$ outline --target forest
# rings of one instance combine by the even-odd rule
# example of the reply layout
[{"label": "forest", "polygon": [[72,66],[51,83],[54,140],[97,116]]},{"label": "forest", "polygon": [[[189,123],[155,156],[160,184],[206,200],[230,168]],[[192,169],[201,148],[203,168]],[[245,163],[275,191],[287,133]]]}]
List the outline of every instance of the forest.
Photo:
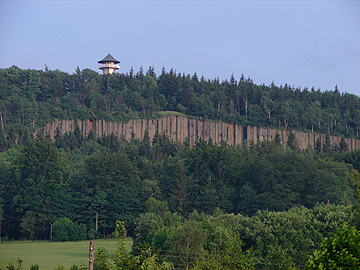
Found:
[{"label": "forest", "polygon": [[119,73],[108,75],[102,75],[90,69],[76,69],[74,73],[70,74],[56,70],[24,70],[12,65],[12,67],[0,70],[0,120],[8,145],[4,146],[8,148],[23,138],[28,133],[56,119],[104,119],[108,121],[126,121],[130,119],[156,117],[158,111],[175,111],[193,117],[215,121],[222,121],[235,124],[309,131],[358,138],[360,125],[360,98],[353,94],[340,92],[337,87],[332,91],[322,91],[320,89],[296,88],[287,83],[283,86],[269,85],[257,85],[243,75],[237,81],[232,74],[230,80],[208,79],[194,75],[177,73],[172,69],[166,72],[165,67],[158,77],[151,66],[145,73],[141,67],[137,73],[132,69],[127,73]]},{"label": "forest", "polygon": [[[347,239],[358,239],[360,208],[358,204],[360,193],[360,151],[347,152],[346,148],[332,147],[325,142],[314,149],[299,150],[296,140],[290,137],[285,147],[277,141],[235,146],[199,140],[191,149],[188,142],[171,141],[165,134],[156,133],[151,140],[147,131],[141,139],[121,140],[113,134],[97,138],[91,133],[84,136],[76,126],[73,132],[63,134],[57,133],[53,141],[48,134],[31,135],[34,130],[55,119],[105,119],[111,121],[126,121],[130,119],[155,117],[159,111],[176,111],[190,116],[225,122],[277,128],[287,128],[359,138],[359,97],[351,94],[341,94],[337,88],[333,91],[300,89],[288,86],[255,85],[250,78],[241,77],[238,83],[232,75],[229,81],[209,80],[165,70],[157,77],[152,66],[145,74],[142,69],[124,74],[102,75],[89,69],[78,70],[72,75],[56,70],[24,70],[14,67],[0,70],[0,207],[1,237],[5,240],[34,240],[73,241],[116,236],[119,222],[124,225],[124,235],[134,238],[133,255],[119,253],[115,259],[115,269],[139,269],[145,258],[138,252],[150,249],[147,259],[152,258],[160,265],[164,260],[177,269],[321,269],[315,267],[320,259],[326,260],[320,249],[326,247],[330,239],[337,239],[344,234],[352,235]],[[99,253],[97,269],[110,269],[105,259]],[[359,262],[354,259],[353,266],[359,267]]]}]

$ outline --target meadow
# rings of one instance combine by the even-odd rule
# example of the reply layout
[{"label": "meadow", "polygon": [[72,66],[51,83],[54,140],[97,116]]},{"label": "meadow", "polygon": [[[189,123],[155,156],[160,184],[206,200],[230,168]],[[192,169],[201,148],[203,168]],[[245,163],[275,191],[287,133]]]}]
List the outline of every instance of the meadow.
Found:
[{"label": "meadow", "polygon": [[[67,268],[74,264],[78,265],[82,262],[86,265],[88,265],[89,251],[89,245],[90,241],[68,242],[29,241],[11,241],[9,242],[0,242],[0,269],[5,270],[9,263],[14,263],[16,266],[16,260],[19,256],[23,262],[23,269],[30,269],[31,265],[39,264],[41,270],[53,270],[59,266],[59,264]],[[106,248],[109,252],[109,257],[116,252],[118,240],[114,239],[99,239],[94,241],[95,249],[100,245]],[[125,246],[127,251],[131,251],[132,241],[131,237],[124,240]]]}]

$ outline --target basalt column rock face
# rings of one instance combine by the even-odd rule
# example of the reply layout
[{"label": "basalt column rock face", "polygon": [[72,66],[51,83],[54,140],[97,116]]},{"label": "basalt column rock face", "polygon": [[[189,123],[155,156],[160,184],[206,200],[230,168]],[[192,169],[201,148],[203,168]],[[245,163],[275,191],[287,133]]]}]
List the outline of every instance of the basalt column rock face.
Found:
[{"label": "basalt column rock face", "polygon": [[[166,134],[171,140],[183,142],[188,139],[191,147],[200,139],[207,141],[211,138],[214,143],[218,143],[225,142],[230,145],[241,145],[252,142],[257,143],[264,141],[273,141],[278,133],[281,144],[286,145],[289,135],[291,131],[247,126],[243,126],[218,122],[202,121],[195,119],[178,116],[167,116],[150,120],[146,119],[141,119],[131,120],[127,123],[113,122],[108,122],[104,120],[57,120],[36,131],[35,135],[42,129],[44,133],[48,133],[53,139],[58,129],[61,134],[72,131],[78,126],[81,131],[86,137],[91,129],[96,137],[113,134],[122,140],[130,140],[133,133],[134,138],[143,139],[145,130],[148,130],[151,141],[157,131],[160,134]],[[304,150],[308,147],[313,147],[318,138],[323,146],[326,135],[314,133],[297,131],[293,131],[299,148]],[[360,141],[352,138],[346,138],[345,140],[348,146],[348,150],[360,149]],[[339,144],[341,138],[336,136],[331,135],[329,136],[331,144]]]},{"label": "basalt column rock face", "polygon": [[[246,134],[245,138],[248,143],[252,140],[255,144],[266,140],[269,141],[274,141],[276,134],[279,134],[281,144],[286,145],[289,137],[290,132],[294,133],[297,144],[300,149],[305,149],[309,147],[314,148],[316,142],[319,138],[322,146],[324,144],[326,135],[322,134],[307,132],[298,131],[282,130],[246,126]],[[348,146],[348,150],[352,151],[353,150],[360,149],[360,140],[351,138],[344,138],[344,139]],[[329,138],[331,145],[339,145],[341,138],[340,136],[329,135]]]},{"label": "basalt column rock face", "polygon": [[142,139],[147,128],[151,140],[154,137],[155,133],[166,134],[171,140],[183,142],[188,139],[191,147],[200,139],[207,141],[211,138],[214,143],[219,143],[223,141],[230,145],[243,144],[243,126],[224,123],[217,123],[201,121],[194,119],[176,116],[167,116],[161,118],[148,120],[142,119],[131,120],[127,123],[111,122],[107,122],[104,120],[57,120],[36,131],[35,136],[41,129],[44,133],[48,133],[52,139],[58,130],[61,134],[72,131],[78,126],[81,132],[87,137],[91,129],[96,138],[113,133],[121,140],[131,140],[132,133],[135,138]]}]

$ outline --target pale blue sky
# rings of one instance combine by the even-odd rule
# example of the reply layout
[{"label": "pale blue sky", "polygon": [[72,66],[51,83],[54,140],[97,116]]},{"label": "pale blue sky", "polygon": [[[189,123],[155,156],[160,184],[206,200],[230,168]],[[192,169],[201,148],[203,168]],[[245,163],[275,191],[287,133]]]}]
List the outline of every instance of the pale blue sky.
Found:
[{"label": "pale blue sky", "polygon": [[51,69],[58,69],[72,74],[78,65],[81,69],[88,68],[99,71],[97,61],[102,59],[110,51],[113,56],[121,62],[120,72],[128,73],[132,66],[136,72],[142,65],[145,71],[152,65],[158,75],[163,67],[167,70],[173,68],[180,73],[202,75],[207,79],[219,78],[222,80],[229,79],[232,73],[238,80],[242,73],[253,79],[255,83],[269,85],[273,80],[276,86],[287,83],[296,87],[314,87],[323,90],[333,90],[336,84],[341,92],[360,94],[360,1],[198,1],[94,1],[31,1],[18,1],[0,0],[0,68],[5,68],[15,65],[25,69],[44,69],[45,64]]}]

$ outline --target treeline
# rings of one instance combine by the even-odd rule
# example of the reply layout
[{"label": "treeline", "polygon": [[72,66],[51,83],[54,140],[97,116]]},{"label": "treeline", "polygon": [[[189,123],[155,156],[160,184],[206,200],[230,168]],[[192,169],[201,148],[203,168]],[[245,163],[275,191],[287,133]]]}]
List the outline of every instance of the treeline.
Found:
[{"label": "treeline", "polygon": [[191,76],[163,69],[158,77],[151,66],[145,73],[142,68],[137,72],[120,73],[109,75],[100,75],[94,70],[77,68],[72,75],[58,70],[25,70],[13,66],[9,68],[0,70],[0,116],[2,132],[0,143],[1,149],[7,149],[19,141],[27,133],[56,119],[104,119],[108,121],[125,121],[139,117],[154,117],[158,111],[176,111],[190,116],[245,125],[304,130],[309,130],[320,133],[359,137],[360,119],[360,97],[347,93],[340,93],[339,89],[323,92],[318,89],[296,88],[287,84],[283,86],[254,84],[251,79],[243,76],[237,81],[232,75],[230,80],[220,81],[218,79],[208,80],[195,74]]},{"label": "treeline", "polygon": [[[348,225],[356,220],[351,206],[337,206],[329,204],[319,204],[312,209],[308,209],[304,207],[294,207],[284,212],[259,211],[252,217],[224,213],[217,207],[211,215],[199,213],[195,210],[185,218],[177,213],[172,213],[168,208],[166,203],[150,197],[145,204],[145,213],[141,214],[135,224],[133,251],[127,254],[121,241],[118,250],[110,260],[107,254],[107,250],[100,246],[95,253],[94,269],[108,270],[113,269],[183,269],[205,270],[210,269],[245,269],[249,270],[260,269],[275,270],[318,269],[328,269],[327,266],[333,266],[329,269],[358,269],[360,253],[355,249],[359,247],[360,232],[354,227]],[[116,235],[119,235],[119,229],[122,228],[122,236],[126,235],[122,222],[116,221]]]},{"label": "treeline", "polygon": [[[303,269],[310,256],[317,250],[324,239],[330,237],[344,222],[349,223],[353,222],[353,216],[352,207],[339,206],[328,204],[318,204],[312,210],[304,207],[294,207],[286,211],[277,212],[269,211],[258,211],[253,217],[247,217],[240,214],[227,214],[216,208],[212,215],[199,214],[195,209],[185,220],[176,214],[169,212],[164,203],[151,198],[146,202],[147,212],[141,215],[136,223],[134,238],[134,249],[133,254],[138,255],[145,250],[139,247],[149,246],[167,261],[173,263],[176,269],[186,269],[194,267],[194,269],[279,269]],[[351,253],[349,246],[344,245],[344,250],[348,249]],[[226,256],[230,257],[230,261],[226,261]],[[349,238],[349,242],[353,241]]]}]

